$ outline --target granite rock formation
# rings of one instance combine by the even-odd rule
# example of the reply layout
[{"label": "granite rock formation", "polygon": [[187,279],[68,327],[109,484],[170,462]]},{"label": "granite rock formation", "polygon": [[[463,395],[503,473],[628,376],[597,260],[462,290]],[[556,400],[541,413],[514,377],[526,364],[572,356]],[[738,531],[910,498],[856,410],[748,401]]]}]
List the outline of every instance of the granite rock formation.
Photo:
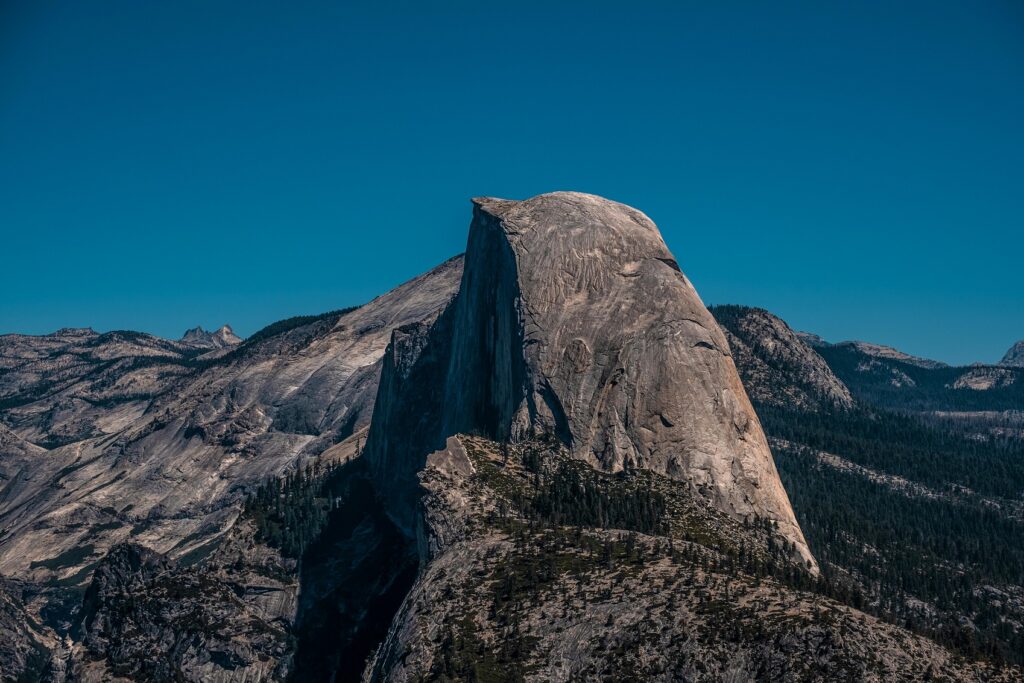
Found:
[{"label": "granite rock formation", "polygon": [[214,331],[206,331],[200,325],[185,332],[181,339],[182,343],[188,344],[197,348],[220,349],[233,347],[241,344],[243,340],[237,336],[229,325],[226,324]]},{"label": "granite rock formation", "polygon": [[[800,336],[765,311],[724,306],[709,314],[647,216],[590,194],[554,193],[523,201],[476,199],[467,252],[359,308],[279,321],[240,343],[211,348],[199,332],[175,342],[137,333],[66,330],[42,337],[0,336],[0,575],[0,675],[47,681],[519,680],[1020,680],[1020,670],[985,659],[932,626],[958,625],[901,590],[872,593],[874,583],[900,586],[899,572],[868,582],[840,551],[850,544],[862,555],[864,528],[806,523],[823,564],[818,571],[783,489],[750,395],[768,427],[829,432],[834,421],[865,418],[863,397],[882,390],[947,392],[961,400],[1013,401],[1021,381],[982,391],[951,386],[968,369],[924,366],[871,347],[839,346]],[[973,494],[963,488],[948,494],[855,461],[859,453],[814,451],[772,435],[785,476],[799,457],[838,474],[959,506]],[[1019,612],[1016,587],[976,582],[966,588],[991,592],[982,608],[949,614],[1005,631]],[[859,480],[813,499],[808,482],[787,478],[803,521],[838,507],[834,491],[865,491]],[[898,570],[917,574],[925,564],[900,556]],[[1012,519],[1019,507],[991,498]],[[998,624],[987,602],[1005,604]]]},{"label": "granite rock formation", "polygon": [[53,673],[51,666],[51,649],[54,645],[53,640],[30,615],[23,598],[22,586],[17,582],[0,577],[0,679],[3,683],[12,682],[44,680]]},{"label": "granite rock formation", "polygon": [[86,683],[123,679],[155,681],[186,680],[193,681],[284,680],[291,666],[292,638],[289,630],[295,615],[297,583],[293,580],[295,565],[267,548],[253,543],[251,531],[244,523],[232,531],[231,538],[202,566],[186,566],[136,544],[127,543],[114,546],[95,570],[71,633],[75,643],[69,655],[69,679]]},{"label": "granite rock formation", "polygon": [[563,442],[574,456],[608,472],[645,468],[682,481],[736,519],[772,519],[803,561],[815,566],[777,474],[765,436],[737,374],[726,338],[669,251],[652,221],[636,209],[591,195],[558,191],[521,202],[489,198],[475,199],[462,283],[457,297],[435,322],[397,331],[386,360],[367,452],[383,486],[403,489],[404,508],[395,510],[402,524],[410,528],[414,521],[415,477],[428,453],[440,447],[448,436],[462,431],[514,442],[547,434]]},{"label": "granite rock formation", "polygon": [[851,345],[861,352],[880,358],[892,359],[926,368],[936,368],[945,367],[948,365],[940,361],[931,360],[911,355],[888,346],[858,341],[852,342],[843,342]]}]

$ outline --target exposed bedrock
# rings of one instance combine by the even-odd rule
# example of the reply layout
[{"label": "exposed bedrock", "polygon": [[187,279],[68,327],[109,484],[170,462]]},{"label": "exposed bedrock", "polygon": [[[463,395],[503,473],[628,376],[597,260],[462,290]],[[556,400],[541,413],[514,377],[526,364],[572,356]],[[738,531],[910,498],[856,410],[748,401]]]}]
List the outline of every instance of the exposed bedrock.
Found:
[{"label": "exposed bedrock", "polygon": [[741,384],[724,335],[677,264],[653,222],[636,209],[591,195],[558,191],[523,201],[476,198],[459,294],[437,319],[395,330],[386,357],[366,451],[376,477],[387,484],[393,518],[411,534],[416,526],[417,475],[428,454],[443,447],[445,438],[459,432],[478,433],[500,441],[550,435],[565,443],[574,455],[605,471],[646,468],[686,482],[724,511],[738,518],[766,517],[774,521],[802,558],[814,564],[773,462],[764,433]]}]

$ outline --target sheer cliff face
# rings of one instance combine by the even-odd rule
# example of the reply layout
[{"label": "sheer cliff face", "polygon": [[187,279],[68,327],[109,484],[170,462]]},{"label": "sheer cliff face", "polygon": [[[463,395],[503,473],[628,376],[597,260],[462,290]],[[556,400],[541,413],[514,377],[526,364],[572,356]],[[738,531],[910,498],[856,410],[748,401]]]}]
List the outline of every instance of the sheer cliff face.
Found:
[{"label": "sheer cliff face", "polygon": [[[377,471],[395,477],[394,465],[404,462],[406,480],[450,434],[473,431],[501,440],[553,435],[568,446],[573,455],[605,470],[649,469],[689,483],[722,510],[738,518],[761,516],[775,521],[803,559],[813,562],[779,479],[764,434],[740,382],[724,336],[665,245],[656,226],[637,210],[594,196],[575,193],[551,193],[520,202],[488,198],[477,198],[459,295],[434,325],[395,339],[384,372],[368,449]],[[432,374],[432,385],[445,387],[426,407],[414,405],[398,385],[410,388],[413,374]],[[403,434],[418,429],[419,440],[395,443],[397,425]]]}]

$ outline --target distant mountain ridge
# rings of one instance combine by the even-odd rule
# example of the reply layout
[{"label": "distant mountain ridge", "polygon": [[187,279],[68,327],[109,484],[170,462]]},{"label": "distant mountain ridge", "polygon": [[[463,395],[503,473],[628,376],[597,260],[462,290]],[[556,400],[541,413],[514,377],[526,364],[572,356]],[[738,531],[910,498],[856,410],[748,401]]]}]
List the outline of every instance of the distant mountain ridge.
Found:
[{"label": "distant mountain ridge", "polygon": [[851,347],[864,354],[878,358],[890,360],[896,360],[926,368],[949,367],[946,363],[914,356],[901,351],[893,347],[880,344],[854,340],[831,343],[826,341],[818,335],[805,332],[796,333],[806,343],[814,347],[846,346]]},{"label": "distant mountain ridge", "polygon": [[828,342],[818,335],[799,331],[797,336],[820,355],[854,395],[868,402],[894,409],[944,411],[991,411],[1020,410],[1024,404],[1024,340],[1011,348],[999,364],[976,363],[964,366],[952,366],[942,362],[913,356],[892,347],[860,341]]},{"label": "distant mountain ridge", "polygon": [[[799,331],[795,334],[807,344],[812,347],[825,347],[844,346],[851,347],[864,354],[881,359],[895,360],[925,368],[966,367],[968,366],[953,366],[944,362],[911,355],[890,346],[857,340],[851,340],[832,343],[815,333],[804,331]],[[974,362],[971,366],[981,367],[997,365],[1001,366],[1024,367],[1024,338],[1011,346],[999,362],[995,363],[989,362]]]}]

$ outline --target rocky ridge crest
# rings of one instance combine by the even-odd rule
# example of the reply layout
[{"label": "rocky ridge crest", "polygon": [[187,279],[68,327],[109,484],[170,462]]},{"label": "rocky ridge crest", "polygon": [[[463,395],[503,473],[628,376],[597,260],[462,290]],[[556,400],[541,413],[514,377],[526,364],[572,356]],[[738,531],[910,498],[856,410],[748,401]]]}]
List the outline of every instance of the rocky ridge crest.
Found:
[{"label": "rocky ridge crest", "polygon": [[214,331],[206,331],[200,326],[187,330],[181,338],[181,342],[199,348],[219,349],[233,347],[240,344],[244,341],[235,334],[230,326],[226,324]]}]

